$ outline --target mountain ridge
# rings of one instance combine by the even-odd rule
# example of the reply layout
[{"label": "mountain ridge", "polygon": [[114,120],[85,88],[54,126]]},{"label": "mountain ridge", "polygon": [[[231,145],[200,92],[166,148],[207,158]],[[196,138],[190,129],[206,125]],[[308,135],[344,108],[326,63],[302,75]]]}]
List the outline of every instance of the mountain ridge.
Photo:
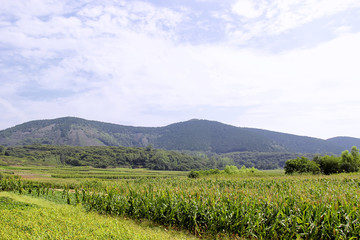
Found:
[{"label": "mountain ridge", "polygon": [[[75,117],[63,117],[61,118],[29,121],[0,131],[0,145],[9,146],[14,146],[36,144],[62,145],[81,146],[109,146],[144,147],[151,145],[155,148],[170,150],[179,150],[209,152],[219,153],[242,152],[282,152],[305,153],[329,153],[338,154],[345,150],[343,142],[337,137],[327,140],[316,138],[253,128],[238,127],[215,121],[200,119],[193,119],[186,121],[174,123],[163,127],[136,127],[83,119]],[[346,147],[353,142],[360,145],[360,139],[347,137]]]}]

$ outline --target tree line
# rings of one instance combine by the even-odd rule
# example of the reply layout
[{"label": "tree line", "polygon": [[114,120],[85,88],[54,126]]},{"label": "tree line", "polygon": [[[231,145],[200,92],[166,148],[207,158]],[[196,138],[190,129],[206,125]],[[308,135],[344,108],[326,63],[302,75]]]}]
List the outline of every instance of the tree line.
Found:
[{"label": "tree line", "polygon": [[[228,165],[234,165],[240,168],[243,166],[250,168],[254,167],[261,170],[283,168],[287,159],[294,158],[302,155],[301,154],[289,153],[244,152],[239,152],[223,154],[219,154],[208,152],[182,151],[175,151],[156,149],[149,145],[146,147],[138,147],[94,146],[88,147],[46,145],[36,144],[23,146],[5,147],[0,145],[0,156],[4,155],[17,158],[21,158],[31,164],[44,165],[52,165],[56,164],[76,166],[82,166],[86,165],[100,168],[111,167],[127,167],[138,168],[142,167],[157,170],[190,170],[223,169]],[[5,165],[0,158],[0,165]],[[312,157],[312,154],[306,155]]]},{"label": "tree line", "polygon": [[118,147],[96,146],[89,147],[67,146],[39,145],[35,145],[8,147],[0,146],[0,155],[7,156],[10,160],[15,158],[24,160],[27,164],[46,165],[90,166],[98,168],[116,167],[139,168],[147,168],[153,170],[172,170],[183,171],[207,169],[217,168],[224,169],[226,165],[232,165],[234,162],[229,158],[218,156],[209,157],[204,154],[198,153],[189,154],[176,151],[171,151],[154,148],[150,145],[146,147]]}]

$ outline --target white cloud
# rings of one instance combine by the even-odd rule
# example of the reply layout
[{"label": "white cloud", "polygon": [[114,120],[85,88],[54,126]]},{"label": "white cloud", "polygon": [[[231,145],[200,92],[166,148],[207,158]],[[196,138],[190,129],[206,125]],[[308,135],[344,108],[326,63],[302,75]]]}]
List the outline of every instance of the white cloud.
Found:
[{"label": "white cloud", "polygon": [[[360,39],[360,34],[354,34],[341,37],[314,49],[303,50],[299,50],[287,53],[275,58],[276,64],[273,72],[269,72],[267,89],[276,93],[271,99],[267,99],[262,105],[252,108],[242,119],[243,125],[265,128],[311,136],[329,137],[337,135],[354,135],[359,137],[360,133],[356,129],[356,122],[360,119],[360,115],[357,111],[360,102],[358,98],[358,89],[360,89],[360,82],[357,80],[360,75],[360,71],[356,65],[359,60],[360,49],[357,44]],[[281,84],[272,86],[272,78],[283,79]]]},{"label": "white cloud", "polygon": [[232,7],[232,11],[241,16],[248,18],[255,18],[259,17],[263,14],[264,10],[265,9],[260,6],[265,3],[263,2],[262,2],[256,5],[254,1],[248,0],[238,0]]},{"label": "white cloud", "polygon": [[[357,90],[360,86],[357,79],[360,74],[356,64],[360,55],[357,43],[360,39],[359,34],[340,38],[314,49],[290,52],[278,56],[256,54],[252,52],[219,46],[196,47],[192,46],[176,46],[167,41],[134,35],[134,45],[130,49],[121,49],[126,59],[116,57],[116,52],[111,53],[112,45],[99,49],[98,55],[93,58],[98,60],[98,71],[111,74],[111,78],[102,80],[92,91],[78,94],[68,99],[63,99],[59,107],[58,100],[38,108],[39,116],[44,108],[56,109],[60,112],[68,112],[89,118],[101,120],[99,116],[106,118],[113,122],[118,122],[119,116],[122,121],[131,122],[137,125],[150,125],[141,112],[155,107],[154,112],[196,108],[198,106],[251,108],[247,113],[241,116],[241,121],[232,123],[238,125],[260,127],[298,133],[304,132],[304,129],[294,129],[294,125],[318,125],[317,130],[313,130],[312,135],[327,136],[321,121],[341,119],[348,108],[357,107]],[[165,116],[152,117],[159,123],[167,121]],[[352,118],[360,119],[356,113],[352,113]],[[101,49],[107,54],[101,55]],[[337,117],[333,112],[340,112]],[[109,105],[109,109],[103,108]]]},{"label": "white cloud", "polygon": [[[228,29],[229,39],[236,43],[245,43],[251,39],[256,37],[277,35],[318,19],[337,14],[343,11],[360,7],[360,2],[356,0],[346,0],[342,1],[332,0],[289,0],[285,1],[281,0],[265,1],[239,0],[231,7],[233,11],[243,18],[237,23],[233,23],[231,27]],[[261,15],[265,16],[260,18]]]},{"label": "white cloud", "polygon": [[339,27],[338,27],[334,29],[334,33],[338,34],[336,35],[341,35],[346,34],[351,32],[352,28],[351,26],[341,26]]},{"label": "white cloud", "polygon": [[46,16],[50,16],[59,15],[70,12],[72,9],[66,0],[62,1],[50,0],[30,0],[26,1],[3,1],[0,6],[0,13],[11,16],[15,19],[24,17],[25,16],[40,16],[38,17]]},{"label": "white cloud", "polygon": [[[348,113],[359,105],[357,90],[360,86],[358,65],[360,53],[360,34],[340,34],[338,38],[312,48],[291,50],[280,54],[267,54],[260,51],[240,49],[230,44],[192,44],[177,41],[176,27],[187,18],[186,12],[178,12],[165,8],[157,8],[148,3],[123,2],[119,4],[90,4],[78,9],[71,14],[63,15],[73,9],[69,4],[56,5],[49,11],[52,15],[45,19],[34,17],[45,14],[43,10],[30,9],[33,14],[25,14],[22,5],[16,12],[17,21],[0,25],[0,43],[8,47],[8,55],[0,57],[0,80],[2,84],[0,104],[9,118],[0,118],[0,128],[8,127],[10,122],[57,117],[70,115],[111,122],[151,126],[157,126],[177,121],[177,116],[163,114],[170,112],[188,113],[195,112],[202,106],[206,110],[203,117],[218,115],[210,109],[229,109],[227,122],[239,126],[251,126],[315,136],[330,136],[329,127],[344,121],[347,127],[339,128],[337,134],[344,135],[360,121],[360,115],[354,110],[348,118]],[[308,1],[274,1],[267,4],[264,0],[257,5],[248,4],[253,10],[242,14],[239,1],[234,10],[243,17],[253,19],[245,22],[244,29],[238,29],[235,23],[230,23],[229,31],[245,39],[264,34],[277,34],[319,17],[335,13],[356,5],[354,1],[347,0],[338,5],[334,1],[325,6],[325,1]],[[38,95],[61,91],[70,92],[43,101],[21,93],[30,88]],[[223,115],[214,120],[225,120]],[[309,3],[315,3],[315,8]]]}]

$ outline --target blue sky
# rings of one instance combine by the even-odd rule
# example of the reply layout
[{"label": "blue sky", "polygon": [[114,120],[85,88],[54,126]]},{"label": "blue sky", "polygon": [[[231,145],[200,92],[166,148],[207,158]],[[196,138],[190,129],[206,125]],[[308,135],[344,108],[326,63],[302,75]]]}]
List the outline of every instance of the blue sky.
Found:
[{"label": "blue sky", "polygon": [[241,127],[253,127],[322,138],[337,136],[349,136],[360,137],[360,95],[360,0],[258,0],[194,0],[112,1],[29,0],[25,1],[3,1],[0,6],[0,130],[31,120],[72,116],[120,124],[142,126],[161,126],[194,118],[214,120]]}]

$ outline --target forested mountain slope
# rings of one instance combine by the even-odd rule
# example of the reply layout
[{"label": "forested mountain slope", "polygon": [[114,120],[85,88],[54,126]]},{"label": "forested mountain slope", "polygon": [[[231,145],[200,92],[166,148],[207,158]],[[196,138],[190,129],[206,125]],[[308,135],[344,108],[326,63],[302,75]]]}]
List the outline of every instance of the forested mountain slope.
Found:
[{"label": "forested mountain slope", "polygon": [[336,143],[331,142],[321,139],[304,136],[300,136],[289,134],[271,131],[258,129],[250,129],[248,130],[261,136],[265,138],[271,139],[283,147],[289,152],[312,153],[333,153],[337,154],[342,152],[345,148],[336,144]]},{"label": "forested mountain slope", "polygon": [[66,117],[50,120],[38,120],[24,123],[8,129],[0,131],[0,144],[5,146],[26,145],[34,144],[38,143],[42,144],[80,146],[147,146],[149,143],[147,139],[152,139],[154,128],[146,128],[126,126],[114,124],[95,121],[91,121],[83,119],[71,117]]},{"label": "forested mountain slope", "polygon": [[242,128],[224,124],[219,122],[203,120],[192,120],[184,122],[176,123],[163,127],[134,127],[88,120],[71,117],[66,117],[50,120],[38,120],[25,123],[0,131],[0,145],[11,146],[38,144],[82,146],[114,146],[137,147],[144,147],[151,145],[155,148],[171,150],[184,150],[219,153],[242,152],[279,152],[302,153],[333,153],[338,154],[345,150],[345,146],[353,145],[349,141],[343,144],[335,139],[325,140],[320,139],[251,128]]}]

